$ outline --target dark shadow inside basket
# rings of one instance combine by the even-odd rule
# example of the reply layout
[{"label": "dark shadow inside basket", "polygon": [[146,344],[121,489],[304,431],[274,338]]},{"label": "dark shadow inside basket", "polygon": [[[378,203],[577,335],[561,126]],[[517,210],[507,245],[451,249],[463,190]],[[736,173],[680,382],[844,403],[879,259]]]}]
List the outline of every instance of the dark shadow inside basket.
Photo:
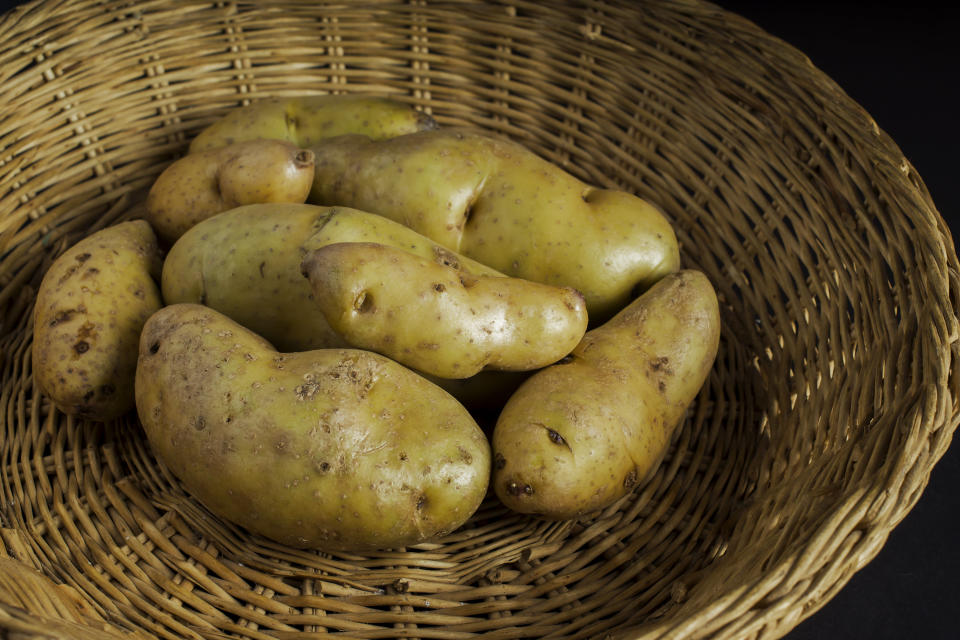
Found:
[{"label": "dark shadow inside basket", "polygon": [[[0,337],[7,422],[3,524],[6,548],[19,548],[22,561],[79,590],[95,615],[131,627],[185,635],[254,625],[370,632],[409,623],[436,633],[593,637],[646,624],[636,633],[677,630],[698,612],[725,607],[696,632],[749,636],[757,619],[738,615],[788,600],[816,603],[843,583],[832,571],[860,566],[882,544],[885,531],[871,527],[917,498],[899,493],[908,480],[902,459],[928,436],[922,427],[947,410],[935,393],[952,375],[949,354],[934,353],[953,325],[926,305],[943,256],[910,240],[935,234],[932,208],[920,183],[889,140],[828,81],[791,82],[814,72],[798,55],[764,68],[764,41],[732,44],[726,31],[698,28],[679,4],[663,9],[668,26],[632,25],[667,37],[625,45],[624,21],[607,19],[600,34],[543,20],[509,25],[510,47],[504,46],[498,20],[490,18],[490,41],[478,39],[472,20],[433,25],[430,63],[415,69],[381,66],[389,51],[345,65],[296,68],[297,77],[317,75],[313,90],[325,91],[334,71],[371,94],[388,86],[403,99],[430,109],[441,124],[482,127],[514,138],[593,185],[630,190],[661,207],[678,230],[684,265],[707,273],[721,300],[723,331],[716,365],[656,476],[604,512],[577,522],[544,522],[508,512],[491,496],[463,529],[431,545],[359,555],[314,553],[282,547],[217,519],[191,498],[152,456],[134,416],[102,426],[58,415],[31,385],[29,344],[31,296],[52,257],[90,230],[139,214],[146,188],[198,130],[254,86],[262,98],[287,80],[269,67],[216,68],[227,86],[210,105],[191,93],[175,73],[188,66],[174,45],[153,54],[145,104],[127,114],[134,136],[97,135],[112,124],[107,108],[76,114],[80,141],[38,169],[21,231],[2,256],[21,286],[4,288]],[[544,24],[578,38],[583,51],[552,57],[539,43]],[[697,42],[697,67],[681,60],[679,42]],[[744,65],[755,65],[768,84],[746,85]],[[699,55],[731,47],[730,59]],[[409,74],[430,79],[429,85],[411,85]],[[256,32],[249,30],[249,50],[257,51]],[[163,62],[175,81],[162,84]],[[151,34],[174,30],[157,21]]]}]

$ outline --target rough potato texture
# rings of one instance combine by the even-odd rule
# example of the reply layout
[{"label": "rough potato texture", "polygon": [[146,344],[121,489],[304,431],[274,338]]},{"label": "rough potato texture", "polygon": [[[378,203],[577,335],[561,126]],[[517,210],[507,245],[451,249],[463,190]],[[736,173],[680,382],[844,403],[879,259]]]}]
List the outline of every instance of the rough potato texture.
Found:
[{"label": "rough potato texture", "polygon": [[184,304],[167,306],[150,318],[143,330],[136,378],[137,410],[153,450],[195,497],[220,516],[274,540],[297,547],[353,551],[401,547],[436,538],[461,526],[479,506],[486,492],[490,469],[489,443],[465,409],[441,389],[389,359],[361,350],[336,349],[291,353],[278,353],[266,341],[215,311],[199,305]]},{"label": "rough potato texture", "polygon": [[314,166],[314,152],[284,141],[259,139],[229,145],[188,155],[174,162],[162,172],[152,186],[146,201],[146,217],[162,240],[170,244],[197,223],[216,214],[245,204],[268,203],[304,203],[312,185]]},{"label": "rough potato texture", "polygon": [[648,478],[658,466],[691,401],[697,396],[711,369],[717,352],[720,328],[718,303],[711,282],[699,271],[684,270],[664,278],[607,323],[589,332],[568,358],[531,376],[507,402],[494,429],[492,444],[494,452],[493,485],[497,495],[509,508],[551,519],[573,518],[608,506]]},{"label": "rough potato texture", "polygon": [[41,281],[34,310],[33,351],[33,370],[38,386],[63,413],[103,422],[115,418],[134,408],[134,380],[140,332],[147,318],[163,305],[155,278],[159,276],[160,258],[155,235],[146,220],[135,220],[106,228],[80,241],[55,260]]},{"label": "rough potato texture", "polygon": [[317,157],[314,185],[309,202],[349,206],[390,217],[452,250],[511,276],[558,286],[572,286],[584,295],[592,320],[603,321],[625,305],[633,295],[679,267],[679,251],[674,231],[665,216],[651,204],[629,193],[593,188],[516,143],[481,134],[453,129],[437,129],[376,142],[361,135],[343,135],[313,147]]},{"label": "rough potato texture", "polygon": [[376,243],[334,243],[309,252],[301,265],[314,291],[314,300],[332,327],[353,346],[380,352],[416,370],[446,378],[469,378],[484,369],[524,371],[540,368],[559,360],[576,346],[587,328],[587,314],[582,296],[577,291],[509,277],[474,275],[403,250]]},{"label": "rough potato texture", "polygon": [[190,153],[243,141],[261,138],[286,140],[300,147],[312,146],[327,138],[347,134],[361,134],[374,139],[382,139],[435,128],[437,123],[427,114],[407,104],[388,98],[357,95],[320,95],[262,100],[231,111],[199,133],[190,144]]},{"label": "rough potato texture", "polygon": [[289,351],[348,346],[347,342],[331,328],[319,307],[313,302],[310,284],[301,274],[301,262],[307,251],[335,242],[366,240],[393,245],[445,264],[456,264],[472,273],[496,273],[490,269],[455,254],[400,224],[370,213],[339,207],[322,207],[305,204],[262,204],[238,207],[203,221],[186,232],[172,247],[163,266],[162,287],[166,303],[200,303],[214,308],[263,336],[280,349]]}]

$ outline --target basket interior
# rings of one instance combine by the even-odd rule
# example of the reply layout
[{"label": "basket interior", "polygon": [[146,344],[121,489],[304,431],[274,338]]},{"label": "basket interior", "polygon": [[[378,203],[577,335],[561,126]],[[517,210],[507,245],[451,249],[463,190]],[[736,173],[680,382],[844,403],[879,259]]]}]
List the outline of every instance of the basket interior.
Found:
[{"label": "basket interior", "polygon": [[[416,0],[324,6],[318,3],[116,2],[33,3],[6,17],[0,71],[6,95],[0,110],[0,329],[2,440],[0,499],[3,554],[42,574],[46,582],[12,576],[0,589],[0,627],[141,636],[270,638],[317,637],[326,632],[361,638],[676,637],[779,637],[824,602],[879,550],[889,531],[913,505],[955,428],[956,256],[920,178],[871,118],[799,53],[730,13],[700,2],[602,3],[435,3]],[[33,385],[30,356],[32,301],[41,277],[56,255],[89,232],[140,214],[146,189],[197,132],[229,108],[267,96],[332,92],[385,94],[427,110],[442,124],[482,128],[510,136],[589,183],[631,191],[659,205],[677,229],[684,265],[707,273],[720,295],[723,329],[717,363],[656,476],[618,503],[593,517],[551,524],[509,512],[491,496],[464,528],[433,544],[363,555],[301,552],[260,539],[207,513],[153,457],[134,415],[107,425],[75,420],[57,412]]]}]

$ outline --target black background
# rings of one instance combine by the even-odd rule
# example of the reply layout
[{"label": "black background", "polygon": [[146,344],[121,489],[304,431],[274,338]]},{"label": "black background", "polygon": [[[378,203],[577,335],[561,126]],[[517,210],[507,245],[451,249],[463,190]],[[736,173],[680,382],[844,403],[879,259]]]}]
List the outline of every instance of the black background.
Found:
[{"label": "black background", "polygon": [[[719,6],[744,16],[801,50],[871,114],[881,128],[893,138],[927,184],[937,208],[955,233],[960,233],[960,189],[954,175],[958,143],[958,71],[954,65],[960,57],[960,12],[954,3],[919,1],[896,2],[754,1],[718,0]],[[848,585],[823,608],[788,634],[788,640],[825,639],[901,639],[932,640],[960,638],[955,619],[960,606],[960,550],[956,544],[960,505],[960,447],[955,444],[933,470],[930,483],[916,507],[892,533],[878,557],[852,577]],[[0,11],[19,3],[0,0]]]},{"label": "black background", "polygon": [[[955,172],[958,144],[958,60],[960,56],[960,11],[954,2],[907,1],[903,2],[748,1],[720,0],[718,4],[751,20],[774,35],[797,47],[869,112],[881,128],[892,137],[925,182],[938,209],[955,235],[960,234],[960,187]],[[960,607],[960,551],[957,532],[960,515],[960,445],[954,443],[933,470],[930,482],[916,506],[892,533],[878,556],[862,570],[825,606],[787,635],[787,640],[907,639],[934,640],[960,638],[956,615]]]}]

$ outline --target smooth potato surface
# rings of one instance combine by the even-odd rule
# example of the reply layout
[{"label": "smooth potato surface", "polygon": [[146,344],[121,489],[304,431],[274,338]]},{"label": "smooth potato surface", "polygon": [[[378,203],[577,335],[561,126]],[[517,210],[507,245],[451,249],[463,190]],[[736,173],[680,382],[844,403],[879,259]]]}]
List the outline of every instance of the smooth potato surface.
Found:
[{"label": "smooth potato surface", "polygon": [[297,547],[353,551],[401,547],[437,538],[461,526],[482,502],[488,484],[490,457],[488,441],[465,409],[448,394],[390,359],[362,350],[334,349],[281,354],[263,339],[215,311],[199,305],[181,304],[166,307],[150,318],[143,331],[136,379],[137,409],[153,450],[195,497],[220,516],[274,540]]},{"label": "smooth potato surface", "polygon": [[156,280],[160,270],[160,256],[155,235],[146,220],[135,220],[108,227],[80,241],[55,260],[44,276],[38,291],[34,312],[33,348],[33,370],[38,385],[60,411],[78,417],[101,421],[117,418],[134,407],[134,380],[140,332],[146,319],[163,305]]},{"label": "smooth potato surface", "polygon": [[493,486],[499,498],[511,509],[551,519],[573,518],[606,507],[644,481],[656,470],[687,408],[699,392],[712,367],[718,348],[720,326],[718,302],[710,281],[699,271],[683,270],[665,277],[604,325],[588,332],[569,357],[532,375],[508,400],[495,426],[492,441],[494,456]]},{"label": "smooth potato surface", "polygon": [[376,139],[392,137],[437,127],[436,122],[427,114],[399,101],[383,97],[356,95],[315,95],[261,100],[229,111],[221,118],[200,132],[190,144],[190,153],[259,138],[286,140],[300,147],[312,146],[327,138],[347,134],[361,134]]},{"label": "smooth potato surface", "polygon": [[314,185],[309,201],[318,204],[338,204],[376,213],[394,219],[450,249],[508,275],[547,284],[572,287],[583,293],[592,319],[600,322],[624,306],[636,290],[646,289],[663,276],[679,269],[679,251],[674,231],[665,216],[651,204],[629,193],[593,188],[520,145],[480,133],[449,129],[438,129],[377,141],[358,135],[341,136],[312,147],[317,156]]},{"label": "smooth potato surface", "polygon": [[332,327],[353,346],[377,351],[419,371],[445,378],[468,378],[485,369],[523,371],[540,368],[558,360],[575,347],[587,328],[587,315],[582,296],[577,291],[508,277],[475,275],[405,251],[377,243],[349,242],[329,245],[309,252],[301,265],[314,291],[314,300]]}]

